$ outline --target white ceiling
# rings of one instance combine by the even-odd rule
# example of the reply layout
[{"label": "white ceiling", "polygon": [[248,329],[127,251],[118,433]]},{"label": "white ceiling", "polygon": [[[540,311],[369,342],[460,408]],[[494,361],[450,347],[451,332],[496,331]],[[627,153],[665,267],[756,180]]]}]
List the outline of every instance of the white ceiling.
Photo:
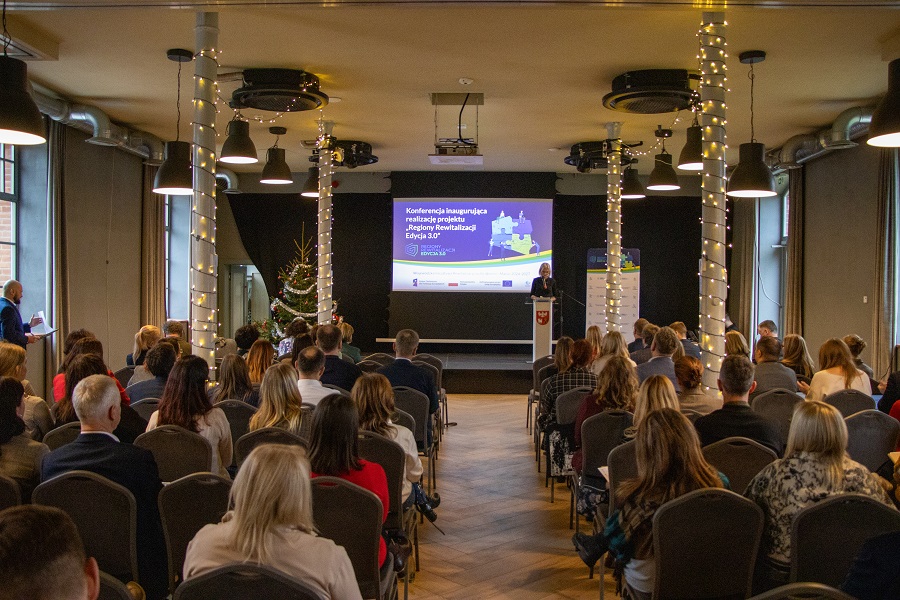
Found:
[{"label": "white ceiling", "polygon": [[[58,43],[58,59],[29,62],[30,79],[69,99],[102,108],[116,121],[172,140],[175,132],[175,64],[165,58],[168,47],[194,48],[195,7],[219,11],[221,73],[249,67],[303,68],[320,76],[324,93],[343,99],[323,109],[338,139],[358,139],[371,143],[380,162],[367,170],[431,170],[427,156],[433,149],[435,112],[429,100],[432,92],[468,91],[485,93],[485,104],[479,110],[479,142],[487,171],[575,171],[561,162],[574,142],[606,138],[605,122],[623,121],[622,139],[652,144],[655,126],[672,124],[675,114],[644,116],[608,111],[600,103],[617,74],[641,68],[697,68],[697,32],[702,12],[688,1],[567,3],[389,2],[306,4],[291,2],[143,2],[141,8],[121,7],[135,2],[96,0],[88,8],[85,2],[10,2],[10,31],[15,38],[20,23],[42,44]],[[749,139],[749,70],[735,58],[742,50],[763,49],[769,58],[756,67],[756,138],[773,148],[792,136],[821,129],[847,108],[871,104],[886,90],[888,49],[900,34],[900,3],[855,1],[809,0],[778,3],[748,0],[726,10],[729,59],[728,135],[733,163],[738,144]],[[317,111],[287,114],[276,122],[290,131],[280,144],[296,172],[310,166],[300,140],[315,138]],[[183,87],[182,139],[189,134],[192,65],[186,65]],[[250,131],[262,156],[273,139],[262,124],[253,124]],[[684,115],[668,148],[677,157],[690,116]],[[218,124],[221,145],[231,110],[221,102]],[[462,76],[475,80],[468,88],[457,83]],[[646,174],[652,161],[645,159],[637,166]],[[223,84],[223,97],[233,88]]]}]

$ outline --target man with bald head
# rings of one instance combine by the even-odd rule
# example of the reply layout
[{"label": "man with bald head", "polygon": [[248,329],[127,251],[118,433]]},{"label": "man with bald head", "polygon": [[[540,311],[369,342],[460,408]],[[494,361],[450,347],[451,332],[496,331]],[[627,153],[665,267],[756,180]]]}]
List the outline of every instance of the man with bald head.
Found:
[{"label": "man with bald head", "polygon": [[28,323],[23,322],[18,308],[23,296],[23,287],[18,281],[11,279],[6,282],[3,287],[3,296],[0,300],[0,338],[25,348],[28,344],[36,342],[38,338],[30,334],[31,327],[36,326],[43,321],[34,315]]}]

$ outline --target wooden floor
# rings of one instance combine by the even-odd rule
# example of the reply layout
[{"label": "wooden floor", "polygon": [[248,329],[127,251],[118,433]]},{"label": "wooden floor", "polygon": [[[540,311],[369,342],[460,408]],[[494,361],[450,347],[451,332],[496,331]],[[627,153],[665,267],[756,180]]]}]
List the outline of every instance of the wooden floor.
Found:
[{"label": "wooden floor", "polygon": [[[572,531],[568,527],[569,493],[564,484],[557,484],[555,504],[550,503],[549,489],[544,487],[544,475],[537,472],[531,438],[525,429],[526,397],[505,395],[451,395],[449,399],[450,420],[459,423],[445,433],[437,465],[438,490],[442,497],[437,524],[446,532],[445,536],[427,523],[420,524],[421,568],[410,588],[410,598],[415,600],[505,598],[519,600],[561,598],[598,598],[598,579],[588,579],[588,571],[575,552],[571,542]],[[612,579],[607,575],[607,597],[613,597]]]}]

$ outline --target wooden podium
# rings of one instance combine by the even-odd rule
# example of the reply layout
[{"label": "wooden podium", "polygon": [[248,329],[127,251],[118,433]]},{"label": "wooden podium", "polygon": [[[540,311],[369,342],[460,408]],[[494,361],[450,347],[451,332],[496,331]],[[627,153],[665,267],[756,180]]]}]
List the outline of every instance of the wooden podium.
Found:
[{"label": "wooden podium", "polygon": [[533,310],[533,317],[532,321],[533,329],[533,362],[552,353],[553,302],[548,298],[537,298],[532,300]]}]

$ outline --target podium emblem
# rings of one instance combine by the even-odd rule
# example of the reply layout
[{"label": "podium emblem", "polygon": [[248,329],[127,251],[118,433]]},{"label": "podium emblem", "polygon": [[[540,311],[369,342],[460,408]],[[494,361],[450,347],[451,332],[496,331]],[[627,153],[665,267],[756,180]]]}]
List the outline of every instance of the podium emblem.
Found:
[{"label": "podium emblem", "polygon": [[545,325],[549,322],[550,312],[549,310],[539,310],[535,312],[536,320],[537,324],[541,325]]}]

